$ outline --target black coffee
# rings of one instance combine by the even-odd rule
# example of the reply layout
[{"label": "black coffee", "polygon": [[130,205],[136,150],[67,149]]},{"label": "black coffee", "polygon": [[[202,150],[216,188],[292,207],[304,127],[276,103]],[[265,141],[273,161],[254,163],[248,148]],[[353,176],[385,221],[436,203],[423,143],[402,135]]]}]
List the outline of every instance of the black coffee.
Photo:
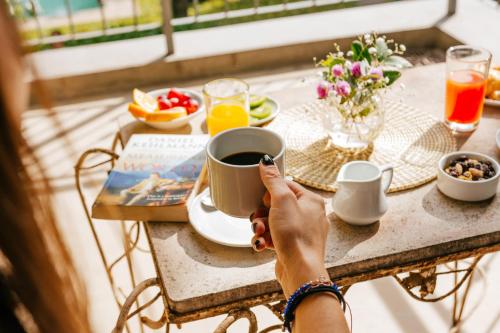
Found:
[{"label": "black coffee", "polygon": [[266,153],[256,152],[241,152],[239,153],[233,154],[223,158],[221,161],[228,164],[237,165],[250,165],[259,164],[259,163],[261,159],[265,154]]}]

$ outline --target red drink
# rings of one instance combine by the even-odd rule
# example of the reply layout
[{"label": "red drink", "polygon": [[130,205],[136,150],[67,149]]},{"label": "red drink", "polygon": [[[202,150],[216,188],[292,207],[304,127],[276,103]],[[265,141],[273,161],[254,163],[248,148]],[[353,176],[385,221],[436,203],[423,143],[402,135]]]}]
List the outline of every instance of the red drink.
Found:
[{"label": "red drink", "polygon": [[472,70],[457,70],[449,73],[446,82],[446,120],[449,122],[464,124],[477,124],[482,114],[483,104],[485,94],[486,80],[483,74]]},{"label": "red drink", "polygon": [[491,53],[484,49],[463,45],[451,47],[447,50],[446,61],[446,91],[445,122],[451,130],[461,132],[469,132],[474,130],[478,125],[481,117],[486,88],[486,80],[491,59]]}]

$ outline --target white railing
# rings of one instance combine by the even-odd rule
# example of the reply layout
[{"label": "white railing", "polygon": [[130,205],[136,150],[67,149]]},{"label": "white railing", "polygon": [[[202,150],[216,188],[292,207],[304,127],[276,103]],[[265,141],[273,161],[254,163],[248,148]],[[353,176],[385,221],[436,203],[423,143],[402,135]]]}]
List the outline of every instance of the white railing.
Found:
[{"label": "white railing", "polygon": [[[202,14],[200,0],[191,0],[192,15],[173,18],[172,1],[183,1],[181,0],[161,0],[162,16],[158,21],[140,25],[139,20],[140,15],[137,0],[123,0],[130,1],[132,24],[122,27],[110,28],[108,24],[110,20],[106,13],[104,0],[97,0],[98,8],[98,17],[94,17],[94,23],[99,23],[100,28],[87,32],[77,32],[77,23],[75,19],[75,12],[71,5],[70,0],[64,0],[65,8],[65,19],[68,32],[47,36],[43,33],[49,29],[44,25],[50,21],[43,17],[35,0],[3,0],[8,3],[12,13],[16,13],[20,6],[24,6],[23,10],[27,10],[32,14],[28,17],[18,17],[24,23],[31,21],[31,31],[36,31],[37,38],[32,38],[26,42],[30,45],[54,45],[65,42],[100,37],[104,39],[133,32],[143,32],[156,29],[158,33],[163,32],[166,38],[167,50],[167,56],[174,53],[173,33],[176,26],[190,25],[194,28],[208,22],[225,21],[230,24],[232,19],[247,17],[259,19],[259,15],[272,14],[283,16],[289,12],[298,13],[313,8],[318,11],[330,9],[333,5],[346,6],[362,6],[388,2],[383,0],[284,0],[279,4],[262,6],[260,0],[252,0],[252,7],[241,9],[231,9],[231,4],[228,0],[224,0],[224,6],[220,12],[206,14]],[[448,0],[447,15],[454,15],[456,8],[456,0]]]}]

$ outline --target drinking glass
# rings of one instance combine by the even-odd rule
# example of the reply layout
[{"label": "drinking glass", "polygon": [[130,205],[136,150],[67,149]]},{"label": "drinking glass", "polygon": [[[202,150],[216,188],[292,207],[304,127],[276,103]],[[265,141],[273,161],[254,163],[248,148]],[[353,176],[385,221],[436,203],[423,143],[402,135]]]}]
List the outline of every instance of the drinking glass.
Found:
[{"label": "drinking glass", "polygon": [[467,132],[474,130],[478,126],[482,112],[488,74],[491,58],[491,53],[487,50],[471,46],[463,45],[451,47],[447,50],[446,59],[446,83],[445,122],[452,131]]},{"label": "drinking glass", "polygon": [[214,136],[218,133],[229,129],[249,126],[249,87],[247,83],[241,80],[233,78],[224,78],[211,81],[205,84],[203,91],[207,116],[207,125],[210,136]]}]

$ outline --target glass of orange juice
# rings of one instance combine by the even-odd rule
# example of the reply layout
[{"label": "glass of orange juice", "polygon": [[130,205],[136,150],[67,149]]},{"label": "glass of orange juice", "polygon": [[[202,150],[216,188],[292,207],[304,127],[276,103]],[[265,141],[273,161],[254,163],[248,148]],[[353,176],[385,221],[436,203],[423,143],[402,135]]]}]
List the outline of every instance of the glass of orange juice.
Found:
[{"label": "glass of orange juice", "polygon": [[205,105],[207,112],[207,125],[210,136],[213,136],[223,131],[234,128],[249,126],[249,87],[247,83],[241,80],[233,78],[224,78],[211,81],[205,84],[203,90]]},{"label": "glass of orange juice", "polygon": [[491,58],[491,53],[484,49],[463,45],[451,47],[447,50],[446,61],[446,89],[445,112],[445,122],[453,131],[462,132],[468,132],[473,130],[478,126],[482,112],[488,74]]}]

